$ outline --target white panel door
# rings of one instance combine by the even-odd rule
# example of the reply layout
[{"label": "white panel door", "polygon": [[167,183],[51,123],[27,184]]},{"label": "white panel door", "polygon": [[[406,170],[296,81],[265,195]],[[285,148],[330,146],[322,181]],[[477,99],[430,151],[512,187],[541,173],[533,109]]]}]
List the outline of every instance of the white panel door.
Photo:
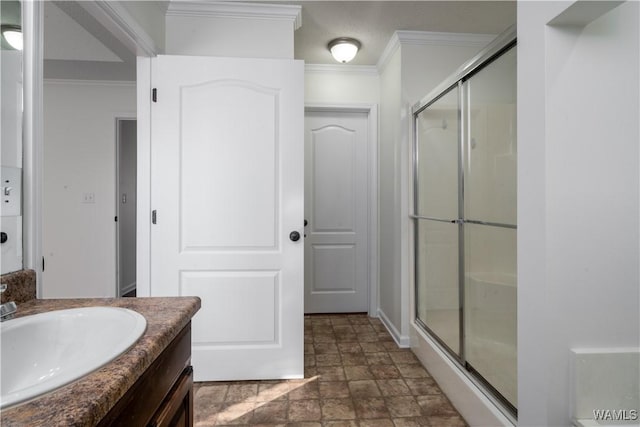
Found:
[{"label": "white panel door", "polygon": [[368,113],[332,112],[312,112],[305,113],[305,218],[307,222],[305,229],[305,313],[368,312],[368,307],[368,171]]},{"label": "white panel door", "polygon": [[304,150],[301,142],[303,134],[303,66],[301,61],[259,59],[171,56],[159,56],[152,60],[152,84],[157,90],[157,102],[152,102],[152,162],[152,208],[156,213],[151,230],[151,296],[200,296],[203,306],[193,319],[192,336],[194,374],[196,381],[292,378],[303,377],[303,240],[290,240],[290,232],[303,233],[303,182]]}]

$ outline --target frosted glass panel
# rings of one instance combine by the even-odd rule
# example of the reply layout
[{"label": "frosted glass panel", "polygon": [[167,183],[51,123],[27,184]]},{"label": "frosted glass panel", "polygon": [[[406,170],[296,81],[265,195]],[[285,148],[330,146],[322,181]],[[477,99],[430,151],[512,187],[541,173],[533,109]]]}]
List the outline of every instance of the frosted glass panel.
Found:
[{"label": "frosted glass panel", "polygon": [[422,110],[414,114],[415,142],[414,196],[416,313],[419,325],[425,326],[430,335],[446,345],[450,353],[457,355],[460,366],[488,386],[486,391],[493,394],[517,414],[517,244],[517,196],[516,49],[511,47],[499,57],[481,64],[458,80],[456,85]]},{"label": "frosted glass panel", "polygon": [[516,360],[517,332],[516,229],[469,224],[465,224],[465,349],[467,362],[513,405],[517,407],[517,365]]},{"label": "frosted glass panel", "polygon": [[467,219],[506,224],[516,224],[517,152],[516,101],[516,52],[513,48],[464,83],[469,86],[469,129],[466,149],[465,170],[465,215]]},{"label": "frosted glass panel", "polygon": [[416,224],[416,236],[417,240],[416,251],[417,317],[447,345],[454,353],[459,354],[459,310],[460,306],[459,299],[458,225],[448,223],[426,220],[418,220]]},{"label": "frosted glass panel", "polygon": [[417,156],[418,164],[417,175],[417,187],[420,191],[417,195],[416,206],[418,215],[444,219],[453,219],[458,218],[458,160],[459,154],[458,131],[458,91],[457,86],[418,115],[416,124],[417,136]]}]

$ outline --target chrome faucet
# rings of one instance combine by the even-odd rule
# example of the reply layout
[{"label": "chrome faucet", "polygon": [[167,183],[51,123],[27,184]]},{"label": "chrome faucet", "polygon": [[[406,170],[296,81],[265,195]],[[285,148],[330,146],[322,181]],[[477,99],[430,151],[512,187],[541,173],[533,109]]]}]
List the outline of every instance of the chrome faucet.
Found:
[{"label": "chrome faucet", "polygon": [[[0,305],[0,322],[11,319],[14,315],[17,310],[17,306],[15,302],[11,301]],[[7,284],[0,284],[0,293],[4,293],[7,289]]]}]

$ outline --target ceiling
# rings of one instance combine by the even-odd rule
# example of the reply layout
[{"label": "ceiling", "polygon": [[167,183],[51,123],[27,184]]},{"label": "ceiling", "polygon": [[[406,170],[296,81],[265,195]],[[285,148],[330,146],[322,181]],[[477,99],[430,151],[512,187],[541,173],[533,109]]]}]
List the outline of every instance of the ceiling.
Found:
[{"label": "ceiling", "polygon": [[[363,44],[360,52],[350,65],[375,65],[396,30],[497,34],[516,22],[516,1],[510,1],[353,1],[273,1],[267,0],[260,3],[287,4],[301,5],[302,11],[302,25],[294,34],[295,58],[304,60],[308,64],[337,64],[331,57],[327,47],[329,40],[338,37],[354,37]],[[62,78],[110,80],[135,80],[135,57],[114,37],[75,1],[45,2],[45,78]]]},{"label": "ceiling", "polygon": [[44,43],[44,77],[50,79],[107,80],[117,80],[132,81],[136,80],[135,55],[103,26],[76,1],[45,1],[43,9]]},{"label": "ceiling", "polygon": [[375,65],[393,34],[397,30],[468,33],[498,34],[516,22],[516,1],[312,1],[280,2],[282,3],[302,5],[302,27],[295,32],[295,58],[313,64],[336,64],[327,48],[328,41],[338,37],[350,37],[358,39],[362,44],[361,50],[350,65]]}]

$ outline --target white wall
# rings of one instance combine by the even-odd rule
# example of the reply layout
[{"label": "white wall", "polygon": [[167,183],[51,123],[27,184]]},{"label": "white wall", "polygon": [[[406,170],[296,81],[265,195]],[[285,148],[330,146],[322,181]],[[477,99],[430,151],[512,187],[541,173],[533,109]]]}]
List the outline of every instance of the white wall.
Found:
[{"label": "white wall", "polygon": [[402,91],[403,101],[409,108],[423,98],[439,84],[493,40],[494,36],[469,34],[465,38],[454,44],[415,44],[408,42],[402,43],[402,76],[403,84]]},{"label": "white wall", "polygon": [[208,5],[203,3],[194,6],[177,3],[171,4],[166,15],[166,33],[165,50],[166,54],[269,58],[286,58],[293,59],[293,32],[296,27],[296,9],[299,16],[299,8],[294,6],[276,5],[253,5],[242,3],[224,5],[220,3]]},{"label": "white wall", "polygon": [[[599,17],[601,5],[580,1],[567,9],[568,3],[521,2],[518,9],[518,138],[519,144],[518,165],[518,299],[519,303],[518,358],[519,426],[570,425],[571,405],[569,365],[570,348],[638,347],[640,339],[639,262],[639,102],[640,48],[639,44],[640,4],[630,1]],[[549,26],[552,19],[557,23],[567,22],[573,26]]]},{"label": "white wall", "polygon": [[[293,40],[291,28],[286,27],[275,21],[257,21],[253,23],[241,19],[231,23],[227,18],[181,17],[167,16],[166,37],[166,54],[174,54],[211,56],[246,57],[275,58],[293,58]],[[269,37],[263,37],[266,33]]]},{"label": "white wall", "polygon": [[[112,297],[116,295],[115,228],[116,200],[115,193],[116,117],[135,117],[136,101],[135,84],[108,82],[44,81],[44,153],[43,248],[46,263],[43,275],[43,298],[90,297]],[[86,193],[94,194],[94,203],[83,203]]]},{"label": "white wall", "polygon": [[380,81],[378,72],[375,67],[369,67],[342,65],[312,65],[305,65],[305,104],[378,104],[380,100]]},{"label": "white wall", "polygon": [[[381,87],[380,92],[381,101],[380,120],[379,163],[379,298],[380,315],[387,326],[392,332],[396,340],[401,340],[402,308],[400,297],[400,284],[399,271],[400,260],[399,235],[400,231],[399,208],[400,202],[398,193],[399,183],[399,138],[398,131],[401,125],[401,93],[402,89],[401,70],[402,61],[400,49],[397,49],[389,59],[381,73],[380,80]],[[411,310],[407,305],[405,310]]]}]

